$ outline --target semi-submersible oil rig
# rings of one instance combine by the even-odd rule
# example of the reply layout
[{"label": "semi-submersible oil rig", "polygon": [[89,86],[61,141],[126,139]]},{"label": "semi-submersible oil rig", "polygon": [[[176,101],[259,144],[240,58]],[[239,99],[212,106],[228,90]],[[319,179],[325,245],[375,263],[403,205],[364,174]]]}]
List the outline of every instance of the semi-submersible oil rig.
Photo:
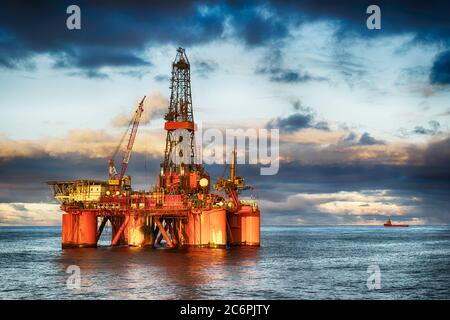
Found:
[{"label": "semi-submersible oil rig", "polygon": [[164,128],[167,132],[164,160],[160,167],[157,184],[148,191],[134,191],[131,187],[131,178],[125,175],[141,116],[144,110],[144,97],[137,108],[128,130],[129,134],[120,171],[116,171],[113,159],[109,160],[109,179],[105,181],[91,180],[49,181],[55,197],[61,204],[62,214],[62,248],[96,247],[103,230],[109,220],[111,226],[111,245],[148,246],[167,246],[171,248],[188,245],[210,247],[221,247],[237,245],[252,246],[260,246],[260,212],[256,202],[252,200],[240,200],[239,195],[246,187],[243,178],[236,176],[236,151],[233,152],[229,178],[218,177],[214,187],[215,192],[211,192],[211,178],[200,163],[196,163],[194,134],[196,127],[194,121],[191,95],[190,72],[190,64],[183,48],[178,48],[172,68],[170,105],[165,120]]}]

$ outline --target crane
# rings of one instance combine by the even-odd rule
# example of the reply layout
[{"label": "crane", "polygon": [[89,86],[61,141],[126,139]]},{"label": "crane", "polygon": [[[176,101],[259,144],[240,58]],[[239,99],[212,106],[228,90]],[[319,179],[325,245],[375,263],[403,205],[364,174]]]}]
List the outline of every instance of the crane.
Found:
[{"label": "crane", "polygon": [[[123,178],[127,169],[137,131],[142,114],[144,110],[144,106],[143,106],[146,96],[144,96],[137,108],[131,121],[128,129],[123,137],[120,142],[119,145],[109,161],[109,177],[110,181],[113,180],[118,180],[119,184]],[[113,160],[119,149],[122,144],[124,138],[130,127],[131,129],[129,136],[127,145],[124,151],[123,159],[120,171],[118,174],[114,165],[114,160]]]}]

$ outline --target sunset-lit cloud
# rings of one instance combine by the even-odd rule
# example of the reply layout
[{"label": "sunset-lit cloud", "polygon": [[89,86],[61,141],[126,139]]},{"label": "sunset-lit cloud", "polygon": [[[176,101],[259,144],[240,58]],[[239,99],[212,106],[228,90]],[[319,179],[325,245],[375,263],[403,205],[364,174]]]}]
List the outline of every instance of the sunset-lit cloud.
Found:
[{"label": "sunset-lit cloud", "polygon": [[[163,96],[161,92],[152,92],[147,95],[143,105],[144,110],[141,117],[140,122],[141,125],[148,124],[151,120],[156,118],[160,118],[167,112],[168,108],[169,102],[167,98]],[[130,114],[121,113],[114,117],[112,121],[113,126],[118,127],[124,127],[128,126],[135,112],[134,108]]]},{"label": "sunset-lit cloud", "polygon": [[415,220],[414,224],[426,223],[426,218],[418,217],[413,216],[417,213],[417,205],[421,204],[422,199],[416,197],[406,198],[401,196],[393,195],[391,190],[363,190],[359,191],[342,191],[334,193],[299,193],[288,196],[286,200],[282,202],[264,200],[261,204],[263,210],[267,211],[268,220],[276,219],[280,215],[285,217],[291,215],[295,218],[299,213],[302,217],[301,224],[327,224],[327,220],[341,225],[362,224],[380,224],[390,217],[397,219],[401,218],[401,221],[410,221]]},{"label": "sunset-lit cloud", "polygon": [[0,203],[0,226],[27,226],[38,225],[42,226],[61,225],[61,212],[58,204],[40,203]]},{"label": "sunset-lit cloud", "polygon": [[[347,192],[343,191],[336,193],[320,193],[310,194],[300,193],[288,197],[286,202],[282,203],[276,202],[263,202],[267,209],[276,209],[282,211],[288,211],[300,209],[305,205],[315,205],[319,211],[335,214],[365,215],[369,214],[382,215],[401,215],[407,212],[411,205],[406,205],[396,204],[396,202],[400,202],[405,199],[388,195],[387,191],[380,190],[364,191],[359,192]],[[410,199],[411,202],[419,201],[419,199]]]},{"label": "sunset-lit cloud", "polygon": [[[102,130],[84,129],[70,130],[63,137],[51,137],[32,140],[15,140],[4,137],[0,139],[0,159],[6,160],[21,157],[29,158],[47,156],[58,158],[74,156],[82,156],[88,158],[107,158],[111,156],[118,145],[124,132],[115,134]],[[164,143],[163,142],[164,136],[161,130],[141,130],[136,139],[133,151],[135,153],[146,153],[154,155],[161,155],[163,150]]]}]

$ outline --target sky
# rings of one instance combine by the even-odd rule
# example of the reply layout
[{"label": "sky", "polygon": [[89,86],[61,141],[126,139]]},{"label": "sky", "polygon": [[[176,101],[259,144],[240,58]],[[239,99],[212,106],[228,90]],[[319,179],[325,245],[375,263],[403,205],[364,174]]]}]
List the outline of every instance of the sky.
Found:
[{"label": "sky", "polygon": [[[147,94],[146,113],[140,126],[129,168],[136,189],[148,189],[155,181],[164,148],[163,116],[168,104],[171,65],[178,47],[184,47],[190,61],[194,118],[210,128],[275,128],[280,130],[280,169],[276,176],[261,176],[257,165],[239,165],[238,170],[255,189],[261,208],[263,225],[377,225],[389,218],[413,224],[450,224],[450,123],[450,26],[448,1],[78,1],[3,1],[0,15],[0,225],[59,225],[62,217],[45,181],[82,178],[106,179],[107,161],[117,146],[137,103]],[[77,4],[81,10],[81,30],[69,30],[66,26],[67,6]],[[368,30],[366,7],[376,3],[381,9],[381,30]],[[213,165],[206,167],[213,176],[223,174],[224,166]]]}]

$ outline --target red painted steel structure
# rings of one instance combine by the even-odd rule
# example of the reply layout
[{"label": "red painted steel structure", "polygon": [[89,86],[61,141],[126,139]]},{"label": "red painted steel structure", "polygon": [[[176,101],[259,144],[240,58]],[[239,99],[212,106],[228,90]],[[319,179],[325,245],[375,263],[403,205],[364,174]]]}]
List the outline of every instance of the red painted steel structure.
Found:
[{"label": "red painted steel structure", "polygon": [[170,248],[189,245],[205,247],[224,247],[232,245],[260,246],[260,212],[255,202],[244,202],[239,200],[240,191],[250,188],[245,186],[243,177],[236,177],[236,152],[234,152],[229,180],[219,177],[214,187],[215,191],[222,191],[222,195],[210,191],[210,177],[201,164],[196,163],[195,150],[195,125],[193,115],[190,76],[190,64],[183,48],[178,48],[176,57],[172,66],[171,93],[169,109],[165,117],[164,128],[167,132],[166,144],[164,158],[157,181],[157,186],[153,187],[147,192],[131,190],[131,177],[125,175],[141,116],[144,110],[144,97],[138,107],[130,124],[131,129],[120,172],[118,175],[111,159],[109,163],[109,181],[84,180],[64,181],[50,181],[55,197],[61,202],[62,216],[62,248],[85,247],[96,247],[105,226],[109,221],[112,228],[111,245],[146,246],[165,245]]}]

